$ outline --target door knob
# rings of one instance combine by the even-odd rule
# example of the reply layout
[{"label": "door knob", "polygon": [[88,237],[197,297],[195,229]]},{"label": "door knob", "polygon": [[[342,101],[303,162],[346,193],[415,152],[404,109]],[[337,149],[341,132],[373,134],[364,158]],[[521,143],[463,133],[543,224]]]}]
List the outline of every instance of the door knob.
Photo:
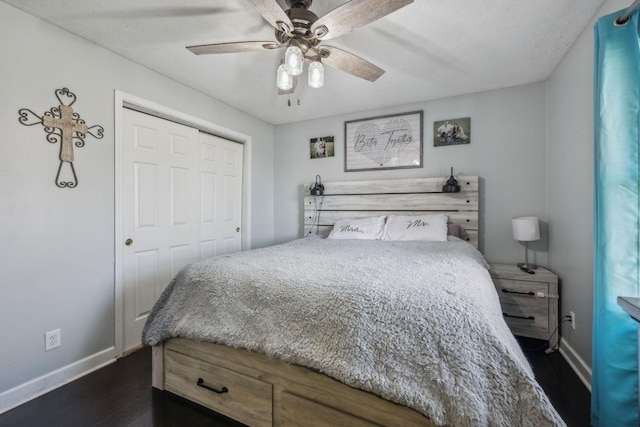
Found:
[{"label": "door knob", "polygon": [[128,238],[127,240],[126,238],[125,244],[126,246],[130,246],[133,242],[134,241],[130,238]]},{"label": "door knob", "polygon": [[236,232],[240,232],[240,227],[237,227],[236,230]]}]

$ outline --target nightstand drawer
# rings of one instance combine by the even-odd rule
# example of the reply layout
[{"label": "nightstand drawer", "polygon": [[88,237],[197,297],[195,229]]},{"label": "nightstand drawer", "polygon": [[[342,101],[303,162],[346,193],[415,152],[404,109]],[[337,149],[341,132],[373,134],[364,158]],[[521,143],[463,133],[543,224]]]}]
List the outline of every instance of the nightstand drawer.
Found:
[{"label": "nightstand drawer", "polygon": [[541,266],[535,270],[535,274],[530,274],[523,271],[514,264],[491,264],[491,276],[501,304],[504,319],[514,335],[549,340],[550,349],[557,345],[558,310],[558,277],[551,271]]},{"label": "nightstand drawer", "polygon": [[505,321],[515,335],[519,332],[539,332],[544,333],[548,332],[549,323],[548,310],[548,305],[543,298],[544,305],[532,306],[528,305],[526,306],[516,303],[509,303],[501,302],[502,311]]},{"label": "nightstand drawer", "polygon": [[529,282],[514,280],[493,278],[493,280],[500,299],[501,303],[510,303],[546,307],[548,306],[548,299],[539,297],[538,294],[541,293],[546,296],[548,293],[548,284],[539,282]]}]

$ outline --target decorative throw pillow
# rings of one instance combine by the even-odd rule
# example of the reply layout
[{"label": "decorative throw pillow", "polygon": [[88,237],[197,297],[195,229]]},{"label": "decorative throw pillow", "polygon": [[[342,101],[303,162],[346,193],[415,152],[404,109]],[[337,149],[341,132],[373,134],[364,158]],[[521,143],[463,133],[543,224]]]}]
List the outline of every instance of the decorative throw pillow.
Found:
[{"label": "decorative throw pillow", "polygon": [[384,227],[385,216],[380,216],[376,217],[370,217],[358,219],[346,219],[337,221],[334,225],[333,228],[328,237],[330,239],[367,239],[369,240],[381,238]]},{"label": "decorative throw pillow", "polygon": [[457,224],[449,223],[448,226],[448,231],[447,233],[448,235],[457,237],[461,239],[465,239],[466,237],[466,233],[464,229],[459,225]]},{"label": "decorative throw pillow", "polygon": [[383,240],[416,240],[439,241],[447,241],[447,235],[448,229],[447,224],[448,220],[448,216],[443,214],[436,214],[434,215],[402,216],[390,215],[387,219],[383,235]]}]

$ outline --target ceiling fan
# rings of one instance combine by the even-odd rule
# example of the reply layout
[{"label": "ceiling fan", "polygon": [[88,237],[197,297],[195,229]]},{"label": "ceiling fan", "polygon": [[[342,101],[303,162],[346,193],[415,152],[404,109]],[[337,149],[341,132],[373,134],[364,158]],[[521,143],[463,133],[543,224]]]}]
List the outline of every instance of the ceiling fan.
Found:
[{"label": "ceiling fan", "polygon": [[333,46],[321,45],[323,41],[335,38],[381,18],[413,2],[413,0],[350,0],[321,17],[308,10],[313,0],[285,0],[289,9],[285,10],[278,4],[277,0],[249,0],[267,22],[275,28],[275,41],[251,41],[188,46],[187,49],[197,55],[231,53],[287,48],[284,60],[277,71],[277,84],[280,94],[292,93],[295,89],[298,75],[302,72],[302,65],[305,59],[310,61],[309,72],[309,84],[313,87],[321,87],[324,83],[324,71],[322,63],[346,72],[352,75],[372,82],[378,79],[385,71],[373,64],[353,54]]}]

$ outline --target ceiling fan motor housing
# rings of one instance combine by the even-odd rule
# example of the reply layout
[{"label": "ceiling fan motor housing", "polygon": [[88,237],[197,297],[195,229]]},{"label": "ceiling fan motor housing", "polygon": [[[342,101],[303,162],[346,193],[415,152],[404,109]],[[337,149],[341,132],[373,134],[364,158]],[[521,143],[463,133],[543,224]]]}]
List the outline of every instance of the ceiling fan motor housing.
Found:
[{"label": "ceiling fan motor housing", "polygon": [[312,2],[312,0],[286,0],[286,4],[291,8],[302,8],[307,9],[311,6]]},{"label": "ceiling fan motor housing", "polygon": [[[293,38],[297,41],[300,48],[305,55],[308,49],[317,46],[321,41],[312,36],[311,29],[312,24],[318,20],[318,16],[305,8],[293,6],[285,12],[293,25],[293,28],[290,35],[283,31],[276,29],[275,34],[277,40],[282,44],[288,44]],[[296,3],[311,3],[311,1],[306,2],[293,2]]]}]

